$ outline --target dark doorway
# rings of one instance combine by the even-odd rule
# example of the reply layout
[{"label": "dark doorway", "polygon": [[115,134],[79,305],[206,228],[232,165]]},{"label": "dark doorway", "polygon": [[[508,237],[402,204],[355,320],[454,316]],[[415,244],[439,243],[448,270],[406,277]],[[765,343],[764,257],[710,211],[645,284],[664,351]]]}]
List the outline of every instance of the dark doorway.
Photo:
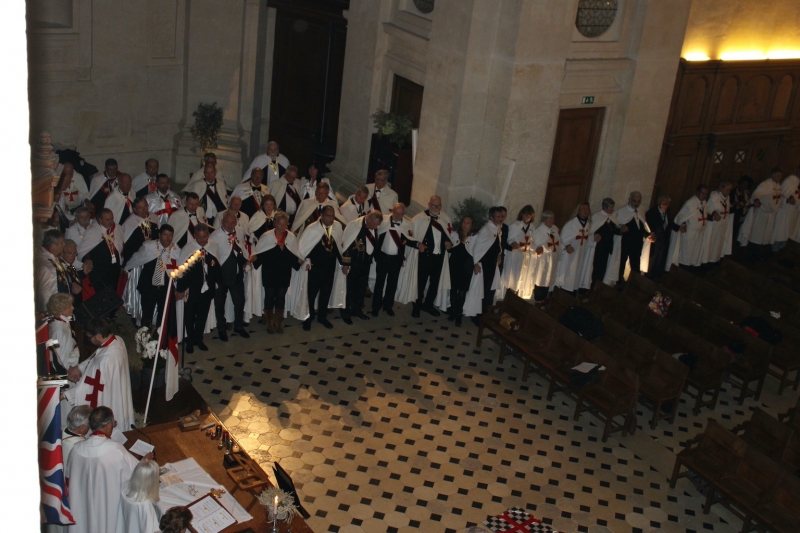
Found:
[{"label": "dark doorway", "polygon": [[414,128],[419,128],[424,87],[409,80],[401,76],[395,74],[393,81],[392,99],[391,103],[390,112],[406,115],[410,117]]},{"label": "dark doorway", "polygon": [[304,175],[308,164],[313,160],[329,161],[335,156],[347,28],[341,11],[349,8],[349,0],[269,0],[268,5],[277,9],[271,92],[269,137],[280,144],[281,150],[300,170],[300,175]]},{"label": "dark doorway", "polygon": [[580,202],[587,201],[591,187],[601,132],[605,108],[586,108],[584,109],[564,109],[560,112],[544,207],[555,213],[556,224],[560,227],[565,223]]}]

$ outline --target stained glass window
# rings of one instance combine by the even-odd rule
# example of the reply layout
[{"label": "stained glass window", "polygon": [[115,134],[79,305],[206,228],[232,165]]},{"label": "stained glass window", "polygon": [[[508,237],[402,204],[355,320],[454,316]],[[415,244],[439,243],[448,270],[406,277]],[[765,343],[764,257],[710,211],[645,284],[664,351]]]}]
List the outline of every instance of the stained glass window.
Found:
[{"label": "stained glass window", "polygon": [[615,18],[618,6],[618,0],[580,0],[576,18],[576,27],[583,36],[591,38],[600,36],[611,26]]}]

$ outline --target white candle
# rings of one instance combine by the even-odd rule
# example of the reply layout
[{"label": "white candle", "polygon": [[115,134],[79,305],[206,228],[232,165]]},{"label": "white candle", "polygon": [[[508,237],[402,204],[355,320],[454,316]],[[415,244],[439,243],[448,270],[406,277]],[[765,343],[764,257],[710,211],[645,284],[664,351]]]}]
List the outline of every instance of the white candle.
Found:
[{"label": "white candle", "polygon": [[274,499],[273,516],[273,520],[277,522],[277,511],[279,500],[279,498],[277,494]]}]

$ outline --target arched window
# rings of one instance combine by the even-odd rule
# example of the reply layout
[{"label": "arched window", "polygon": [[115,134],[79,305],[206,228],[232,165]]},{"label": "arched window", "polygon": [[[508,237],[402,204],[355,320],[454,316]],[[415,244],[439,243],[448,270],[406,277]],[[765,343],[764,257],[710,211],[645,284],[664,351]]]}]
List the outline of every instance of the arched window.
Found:
[{"label": "arched window", "polygon": [[618,0],[580,0],[576,18],[576,26],[578,30],[583,36],[591,38],[600,36],[611,26],[614,21],[618,7]]}]

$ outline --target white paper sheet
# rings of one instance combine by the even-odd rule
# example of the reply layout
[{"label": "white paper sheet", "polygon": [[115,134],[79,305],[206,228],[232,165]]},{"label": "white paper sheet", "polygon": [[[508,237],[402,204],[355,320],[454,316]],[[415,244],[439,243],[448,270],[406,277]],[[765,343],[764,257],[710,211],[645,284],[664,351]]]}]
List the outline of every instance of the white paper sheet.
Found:
[{"label": "white paper sheet", "polygon": [[191,524],[198,533],[217,533],[229,526],[235,523],[234,517],[211,496],[207,496],[189,507],[193,517]]},{"label": "white paper sheet", "polygon": [[143,441],[139,439],[130,449],[129,451],[135,454],[142,456],[146,455],[154,450],[154,446]]},{"label": "white paper sheet", "polygon": [[572,370],[576,370],[581,372],[583,373],[587,373],[591,371],[593,369],[598,366],[597,364],[588,362],[584,362],[572,368]]}]

